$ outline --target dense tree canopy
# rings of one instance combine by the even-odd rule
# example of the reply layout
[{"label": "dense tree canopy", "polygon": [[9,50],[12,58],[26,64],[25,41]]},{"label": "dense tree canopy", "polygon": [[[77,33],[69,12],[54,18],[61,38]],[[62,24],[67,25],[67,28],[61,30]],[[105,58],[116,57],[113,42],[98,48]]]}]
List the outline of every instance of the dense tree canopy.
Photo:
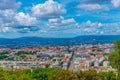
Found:
[{"label": "dense tree canopy", "polygon": [[59,69],[53,68],[43,68],[31,69],[33,70],[29,69],[13,70],[3,70],[3,68],[0,68],[0,80],[118,80],[120,79],[116,79],[116,77],[115,73],[110,71],[111,72],[102,72],[98,73],[94,70],[82,71],[75,72],[70,70]]},{"label": "dense tree canopy", "polygon": [[117,79],[120,80],[120,39],[118,42],[117,40],[114,44],[114,51],[109,55],[109,59],[110,63],[113,68],[117,69],[117,73],[116,76],[117,74]]}]

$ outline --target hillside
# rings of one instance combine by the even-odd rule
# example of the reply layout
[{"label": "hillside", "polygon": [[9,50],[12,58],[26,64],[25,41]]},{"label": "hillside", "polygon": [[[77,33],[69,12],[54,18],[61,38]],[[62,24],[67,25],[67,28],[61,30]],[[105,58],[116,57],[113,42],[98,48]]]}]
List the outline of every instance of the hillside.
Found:
[{"label": "hillside", "polygon": [[96,44],[100,43],[101,44],[108,43],[112,43],[116,41],[116,40],[120,40],[120,35],[110,35],[98,36],[94,36],[90,35],[92,36],[80,36],[72,38],[49,38],[33,37],[25,37],[13,39],[0,38],[0,47],[7,47],[12,48],[27,47],[33,47],[48,46],[65,46],[72,45],[87,44]]}]

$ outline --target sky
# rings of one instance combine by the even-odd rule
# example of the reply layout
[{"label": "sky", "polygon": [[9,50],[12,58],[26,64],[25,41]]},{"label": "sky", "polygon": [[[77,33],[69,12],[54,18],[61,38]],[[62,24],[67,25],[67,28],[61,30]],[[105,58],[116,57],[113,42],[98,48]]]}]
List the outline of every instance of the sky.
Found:
[{"label": "sky", "polygon": [[0,0],[0,38],[13,38],[29,36],[44,37],[52,37],[59,38],[64,37],[62,38],[74,37],[84,35],[119,35],[120,33],[120,0]]}]

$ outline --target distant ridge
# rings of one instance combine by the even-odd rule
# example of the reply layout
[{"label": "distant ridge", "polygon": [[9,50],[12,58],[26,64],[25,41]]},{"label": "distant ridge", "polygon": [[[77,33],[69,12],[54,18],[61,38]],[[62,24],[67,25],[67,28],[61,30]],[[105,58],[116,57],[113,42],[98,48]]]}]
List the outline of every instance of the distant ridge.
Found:
[{"label": "distant ridge", "polygon": [[74,45],[78,45],[82,43],[83,44],[96,44],[100,43],[101,44],[108,43],[112,43],[116,41],[116,40],[120,40],[120,35],[98,35],[100,36],[92,35],[88,35],[84,36],[79,36],[72,38],[50,38],[34,37],[23,37],[14,39],[0,38],[0,48],[16,48],[29,47],[33,47],[48,46],[63,46]]}]

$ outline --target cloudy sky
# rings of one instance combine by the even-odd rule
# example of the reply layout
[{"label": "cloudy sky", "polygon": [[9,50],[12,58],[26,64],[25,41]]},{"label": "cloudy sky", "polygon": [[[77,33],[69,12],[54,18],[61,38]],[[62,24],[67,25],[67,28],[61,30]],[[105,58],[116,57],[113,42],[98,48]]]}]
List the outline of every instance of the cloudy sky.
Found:
[{"label": "cloudy sky", "polygon": [[49,37],[73,37],[81,35],[119,35],[120,33],[120,0],[0,0],[0,38],[4,37],[5,38],[12,38],[30,36]]}]

